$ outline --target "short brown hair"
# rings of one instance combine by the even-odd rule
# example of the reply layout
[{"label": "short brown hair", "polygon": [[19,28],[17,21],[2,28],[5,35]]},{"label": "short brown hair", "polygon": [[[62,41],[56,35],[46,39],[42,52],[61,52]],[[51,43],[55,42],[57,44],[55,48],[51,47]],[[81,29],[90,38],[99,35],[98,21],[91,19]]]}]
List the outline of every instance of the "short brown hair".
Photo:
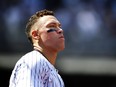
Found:
[{"label": "short brown hair", "polygon": [[44,16],[47,15],[53,15],[54,17],[54,15],[53,11],[47,10],[45,9],[37,12],[33,15],[32,15],[27,23],[25,32],[27,36],[27,37],[31,43],[33,43],[32,40],[31,35],[30,37],[30,33],[32,26],[37,22],[37,18],[38,20],[39,18]]}]

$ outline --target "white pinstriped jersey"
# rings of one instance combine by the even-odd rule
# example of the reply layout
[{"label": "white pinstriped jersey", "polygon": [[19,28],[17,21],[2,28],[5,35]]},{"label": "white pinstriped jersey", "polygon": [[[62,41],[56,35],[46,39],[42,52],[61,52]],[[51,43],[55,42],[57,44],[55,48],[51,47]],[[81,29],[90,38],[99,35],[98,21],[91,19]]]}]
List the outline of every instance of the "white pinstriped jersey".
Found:
[{"label": "white pinstriped jersey", "polygon": [[41,53],[35,50],[31,52],[30,52],[25,55],[17,62],[13,71],[12,72],[10,79],[9,87],[64,87],[64,83],[62,79],[53,65],[49,62],[48,61]]}]

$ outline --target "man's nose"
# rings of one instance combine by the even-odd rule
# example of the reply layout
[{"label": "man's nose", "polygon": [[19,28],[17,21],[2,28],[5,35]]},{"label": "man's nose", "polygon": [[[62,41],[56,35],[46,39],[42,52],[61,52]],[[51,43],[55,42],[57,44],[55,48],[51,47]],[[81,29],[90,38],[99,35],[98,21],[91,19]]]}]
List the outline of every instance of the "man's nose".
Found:
[{"label": "man's nose", "polygon": [[58,31],[58,34],[62,34],[63,32],[62,28],[61,30],[60,28]]}]

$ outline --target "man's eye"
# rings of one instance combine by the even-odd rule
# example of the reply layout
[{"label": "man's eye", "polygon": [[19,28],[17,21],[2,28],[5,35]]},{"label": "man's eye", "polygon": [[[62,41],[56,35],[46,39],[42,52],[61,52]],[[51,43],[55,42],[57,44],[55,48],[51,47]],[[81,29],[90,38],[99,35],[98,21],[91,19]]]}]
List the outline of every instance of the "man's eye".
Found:
[{"label": "man's eye", "polygon": [[47,33],[52,32],[56,31],[56,29],[50,29],[46,31],[49,32]]}]

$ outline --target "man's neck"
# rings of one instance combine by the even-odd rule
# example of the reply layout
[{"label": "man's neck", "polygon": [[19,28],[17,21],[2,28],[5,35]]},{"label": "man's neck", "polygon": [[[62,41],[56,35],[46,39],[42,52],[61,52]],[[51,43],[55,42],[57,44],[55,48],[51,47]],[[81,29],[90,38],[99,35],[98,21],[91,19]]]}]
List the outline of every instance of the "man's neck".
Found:
[{"label": "man's neck", "polygon": [[55,65],[56,58],[57,56],[57,52],[50,50],[42,49],[42,48],[38,46],[34,46],[34,49],[39,51],[43,56],[45,56],[46,59],[53,65]]}]

